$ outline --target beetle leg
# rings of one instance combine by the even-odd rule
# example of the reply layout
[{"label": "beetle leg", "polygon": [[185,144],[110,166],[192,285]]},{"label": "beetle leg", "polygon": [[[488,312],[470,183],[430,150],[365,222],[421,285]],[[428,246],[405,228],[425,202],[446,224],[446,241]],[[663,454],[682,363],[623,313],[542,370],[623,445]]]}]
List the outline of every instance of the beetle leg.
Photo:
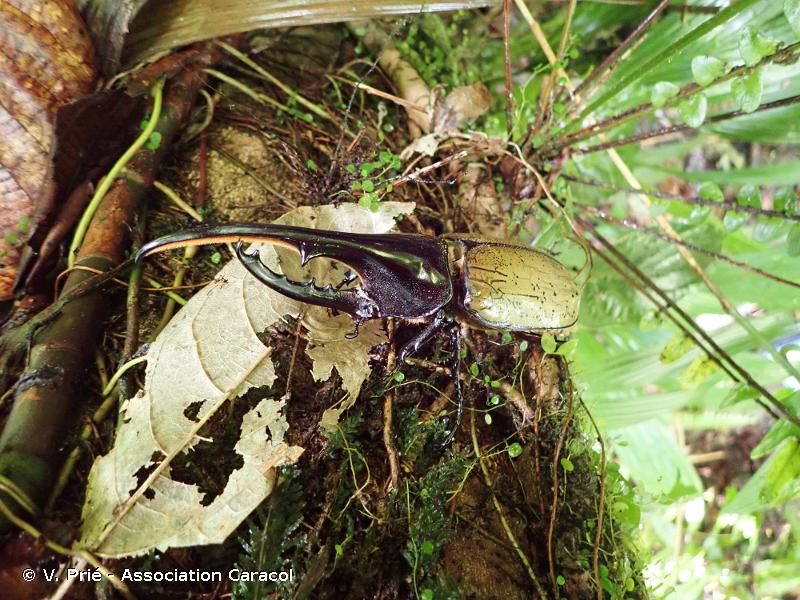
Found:
[{"label": "beetle leg", "polygon": [[397,357],[395,372],[404,364],[407,357],[411,354],[417,351],[437,333],[453,322],[444,310],[439,310],[434,316],[432,320],[414,337],[403,345],[399,351]]},{"label": "beetle leg", "polygon": [[461,384],[461,332],[459,324],[454,322],[451,327],[450,335],[452,350],[452,357],[451,372],[454,378],[454,391],[457,403],[455,424],[445,439],[440,445],[441,449],[446,449],[452,442],[461,423],[464,402]]},{"label": "beetle leg", "polygon": [[460,425],[463,412],[463,396],[460,377],[461,371],[461,336],[460,327],[445,310],[439,310],[431,321],[415,336],[403,345],[398,352],[396,366],[392,375],[400,369],[409,355],[417,351],[436,334],[449,326],[449,332],[451,343],[452,360],[451,365],[451,373],[454,378],[454,390],[457,407],[454,426],[440,445],[442,449],[447,448],[451,443]]}]

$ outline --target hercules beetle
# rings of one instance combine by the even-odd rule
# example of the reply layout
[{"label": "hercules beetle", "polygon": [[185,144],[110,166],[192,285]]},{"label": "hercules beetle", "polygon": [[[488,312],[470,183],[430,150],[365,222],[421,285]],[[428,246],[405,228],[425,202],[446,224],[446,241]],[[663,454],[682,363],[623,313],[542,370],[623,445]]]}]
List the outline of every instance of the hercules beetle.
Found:
[{"label": "hercules beetle", "polygon": [[[580,297],[578,288],[571,272],[549,255],[526,247],[469,235],[451,234],[435,237],[416,234],[358,234],[270,224],[264,225],[247,224],[209,227],[173,233],[145,244],[137,254],[137,261],[152,253],[191,245],[236,242],[236,254],[247,270],[268,287],[290,298],[348,313],[355,321],[354,337],[361,321],[391,316],[426,323],[421,331],[399,350],[397,364],[402,365],[409,354],[417,350],[438,332],[449,328],[451,338],[457,409],[456,423],[444,444],[449,444],[460,422],[463,402],[460,380],[460,322],[482,329],[558,334],[570,328],[577,320]],[[328,285],[319,288],[313,279],[306,282],[293,282],[262,263],[257,252],[249,253],[242,248],[243,241],[267,243],[288,247],[298,252],[302,266],[315,257],[326,257],[342,263],[355,273],[346,279],[343,285],[360,278],[360,286],[342,290]]]}]

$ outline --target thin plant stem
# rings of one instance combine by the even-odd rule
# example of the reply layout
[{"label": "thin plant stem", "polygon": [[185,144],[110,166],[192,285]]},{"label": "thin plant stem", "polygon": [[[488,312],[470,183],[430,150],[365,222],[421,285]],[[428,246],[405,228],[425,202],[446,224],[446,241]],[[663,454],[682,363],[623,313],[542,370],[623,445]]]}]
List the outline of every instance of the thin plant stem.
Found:
[{"label": "thin plant stem", "polygon": [[792,221],[800,221],[800,214],[793,215],[783,211],[759,208],[743,205],[730,201],[719,202],[711,200],[707,200],[697,197],[689,197],[653,191],[639,190],[629,187],[616,185],[596,180],[585,179],[566,174],[562,174],[563,179],[582,185],[604,189],[616,192],[622,192],[640,195],[645,194],[649,197],[700,206],[704,206],[745,213],[755,216],[775,217]]},{"label": "thin plant stem", "polygon": [[572,149],[572,153],[585,154],[592,153],[643,141],[644,140],[681,132],[695,130],[707,125],[721,122],[773,109],[800,103],[800,95],[795,95],[783,99],[763,104],[750,114],[740,110],[724,113],[707,118],[696,128],[683,124],[671,126],[630,136],[616,140],[607,141],[583,148]]},{"label": "thin plant stem", "polygon": [[80,219],[69,248],[68,257],[68,266],[72,267],[75,262],[78,249],[83,241],[90,223],[100,204],[119,174],[137,151],[147,142],[155,130],[159,119],[162,105],[165,78],[161,77],[155,82],[150,92],[153,99],[153,105],[150,118],[144,129],[132,144],[115,163],[98,187]]},{"label": "thin plant stem", "polygon": [[669,243],[682,245],[692,251],[697,252],[739,268],[792,287],[800,288],[800,282],[795,282],[737,260],[725,255],[701,247],[683,240],[676,240],[656,230],[645,227],[625,219],[619,219],[607,213],[592,206],[576,202],[572,202],[575,206],[599,219],[609,223],[645,234]]},{"label": "thin plant stem", "polygon": [[[617,249],[614,245],[601,235],[590,221],[579,216],[575,219],[592,234],[607,250],[611,254],[624,265],[625,270],[633,273],[656,295],[705,341],[716,352],[717,356],[707,351],[705,353],[720,365],[723,358],[740,377],[733,380],[743,382],[760,393],[772,408],[768,408],[762,400],[757,400],[771,415],[777,418],[776,413],[783,415],[787,420],[800,427],[800,418],[792,413],[765,388],[753,378],[747,370],[742,367],[702,328],[677,304],[643,272]],[[765,337],[757,331],[759,343]],[[605,259],[609,264],[614,265],[609,260]],[[749,328],[754,329],[752,325],[748,323]],[[598,248],[592,248],[596,253]],[[603,258],[603,254],[597,254]]]},{"label": "thin plant stem", "polygon": [[607,70],[613,70],[618,63],[624,53],[647,29],[652,24],[656,18],[669,4],[669,0],[662,0],[653,10],[619,46],[596,68],[576,87],[573,93],[574,97],[579,96],[585,91],[585,97],[591,96],[594,90],[589,87],[597,78]]}]

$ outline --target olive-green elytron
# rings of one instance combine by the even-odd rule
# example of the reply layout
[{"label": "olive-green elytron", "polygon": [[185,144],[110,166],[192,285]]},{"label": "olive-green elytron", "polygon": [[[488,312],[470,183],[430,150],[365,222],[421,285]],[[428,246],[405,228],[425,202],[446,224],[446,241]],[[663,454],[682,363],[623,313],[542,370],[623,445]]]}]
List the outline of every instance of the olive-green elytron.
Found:
[{"label": "olive-green elytron", "polygon": [[563,333],[575,324],[578,315],[580,296],[573,274],[559,262],[547,254],[525,247],[468,236],[448,235],[444,239],[451,242],[451,271],[456,274],[458,303],[457,316],[471,325],[486,329],[498,329],[539,333],[546,331],[556,334]]},{"label": "olive-green elytron", "polygon": [[[364,320],[388,317],[425,321],[423,329],[399,350],[397,364],[402,365],[409,354],[417,350],[441,330],[449,328],[453,342],[453,374],[459,383],[460,322],[482,329],[561,334],[575,324],[578,316],[580,294],[572,273],[551,256],[523,246],[467,235],[452,234],[436,237],[413,234],[357,234],[278,225],[245,224],[211,227],[174,233],[147,243],[138,253],[137,261],[151,253],[189,245],[237,242],[237,256],[251,274],[270,288],[296,300],[327,307],[350,314],[357,325]],[[344,289],[316,286],[314,280],[295,282],[263,265],[257,253],[247,253],[242,246],[243,241],[264,242],[291,248],[298,252],[303,265],[315,257],[326,257],[345,264],[355,273],[343,283],[352,283],[358,275],[360,286]],[[455,386],[459,405],[458,418],[461,413],[460,383]]]}]

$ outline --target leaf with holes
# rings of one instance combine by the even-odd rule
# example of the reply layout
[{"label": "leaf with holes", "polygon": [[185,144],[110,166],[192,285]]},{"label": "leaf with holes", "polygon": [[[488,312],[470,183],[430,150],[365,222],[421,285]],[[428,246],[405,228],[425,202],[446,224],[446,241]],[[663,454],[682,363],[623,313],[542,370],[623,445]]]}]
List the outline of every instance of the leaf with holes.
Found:
[{"label": "leaf with holes", "polygon": [[[96,460],[90,472],[83,512],[82,546],[104,556],[139,555],[155,548],[221,543],[272,490],[276,467],[294,462],[304,450],[283,441],[288,425],[282,413],[283,401],[274,398],[284,390],[266,391],[276,380],[271,348],[259,337],[266,328],[279,322],[285,315],[300,319],[317,348],[311,359],[325,364],[317,374],[320,379],[330,377],[333,367],[343,375],[346,394],[355,397],[368,373],[368,356],[374,344],[386,341],[382,332],[367,332],[354,340],[343,340],[352,327],[351,319],[324,318],[302,304],[269,289],[252,277],[236,259],[224,266],[214,281],[194,296],[161,333],[148,350],[145,388],[122,405],[123,418],[112,451]],[[218,494],[209,500],[196,485],[178,480],[173,473],[173,464],[184,464],[188,452],[197,450],[200,442],[210,442],[204,427],[221,407],[253,388],[262,388],[261,399],[240,418],[231,471]],[[388,231],[396,216],[413,211],[413,203],[384,202],[376,214],[353,205],[302,207],[279,219],[283,223],[371,233]],[[300,269],[296,256],[280,257],[273,246],[259,245],[262,260],[273,269],[287,273]],[[316,259],[310,263],[318,282],[332,277],[331,261]],[[325,323],[324,332],[316,324]]]}]

